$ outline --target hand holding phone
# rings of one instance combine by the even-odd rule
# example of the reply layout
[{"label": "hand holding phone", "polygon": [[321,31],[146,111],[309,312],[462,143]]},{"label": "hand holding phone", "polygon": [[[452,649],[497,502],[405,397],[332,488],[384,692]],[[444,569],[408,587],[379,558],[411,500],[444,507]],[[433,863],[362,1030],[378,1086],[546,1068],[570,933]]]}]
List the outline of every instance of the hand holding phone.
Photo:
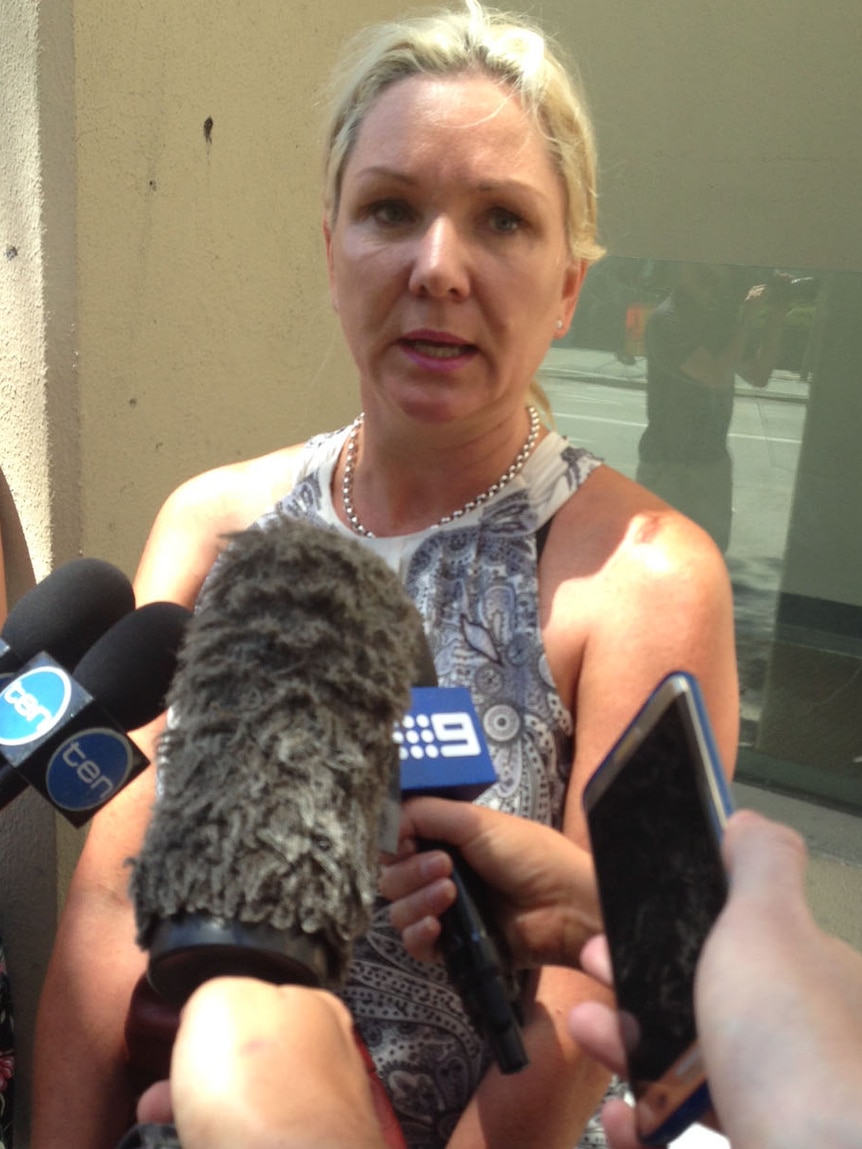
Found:
[{"label": "hand holding phone", "polygon": [[658,686],[587,784],[584,802],[612,967],[639,1133],[646,1143],[661,1144],[678,1135],[710,1107],[709,1093],[697,1042],[694,1012],[694,977],[702,946],[727,897],[727,881],[720,848],[723,829],[732,806],[699,689],[693,676],[679,672],[669,675]]}]

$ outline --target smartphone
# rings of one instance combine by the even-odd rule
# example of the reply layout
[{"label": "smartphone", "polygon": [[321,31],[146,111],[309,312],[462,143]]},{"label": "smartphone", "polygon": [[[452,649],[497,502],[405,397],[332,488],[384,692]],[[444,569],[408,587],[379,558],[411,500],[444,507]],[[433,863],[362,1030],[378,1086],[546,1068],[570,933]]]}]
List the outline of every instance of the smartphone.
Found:
[{"label": "smartphone", "polygon": [[693,1003],[695,968],[705,940],[727,897],[727,880],[719,846],[732,804],[698,684],[690,674],[676,672],[663,679],[586,785],[584,803],[625,1046],[639,1134],[649,1144],[665,1145],[706,1112],[711,1103],[698,1046]]}]

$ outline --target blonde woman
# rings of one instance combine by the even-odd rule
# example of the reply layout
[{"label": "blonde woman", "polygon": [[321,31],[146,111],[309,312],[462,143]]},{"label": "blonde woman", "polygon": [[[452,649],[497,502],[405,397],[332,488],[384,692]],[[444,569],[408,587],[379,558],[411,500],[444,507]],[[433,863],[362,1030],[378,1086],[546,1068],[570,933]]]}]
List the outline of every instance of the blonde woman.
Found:
[{"label": "blonde woman", "polygon": [[[686,669],[700,678],[725,762],[734,763],[738,704],[729,584],[720,555],[706,534],[655,497],[548,429],[538,410],[535,375],[552,341],[568,329],[586,268],[597,255],[595,171],[591,129],[580,95],[543,35],[523,22],[484,10],[471,0],[465,7],[368,30],[339,65],[325,155],[324,242],[333,302],[358,373],[362,410],[352,425],[246,463],[221,468],[191,480],[169,498],[155,522],[137,574],[138,602],[160,597],[192,605],[229,529],[241,529],[276,507],[346,533],[379,552],[399,572],[423,616],[440,681],[469,687],[486,730],[500,782],[481,799],[489,805],[555,826],[584,845],[583,784],[651,688],[669,670]],[[441,971],[410,960],[382,907],[360,947],[344,996],[374,1060],[411,1149],[529,1149],[601,1144],[598,1125],[584,1133],[610,1077],[573,1043],[564,1024],[572,1005],[605,992],[578,971],[549,967],[535,973],[524,991],[529,1068],[515,1077],[500,1076]],[[132,1099],[122,1047],[123,1014],[145,958],[135,949],[122,860],[136,850],[149,814],[154,788],[149,775],[96,818],[71,887],[40,1009],[35,1149],[112,1146],[132,1116]]]}]

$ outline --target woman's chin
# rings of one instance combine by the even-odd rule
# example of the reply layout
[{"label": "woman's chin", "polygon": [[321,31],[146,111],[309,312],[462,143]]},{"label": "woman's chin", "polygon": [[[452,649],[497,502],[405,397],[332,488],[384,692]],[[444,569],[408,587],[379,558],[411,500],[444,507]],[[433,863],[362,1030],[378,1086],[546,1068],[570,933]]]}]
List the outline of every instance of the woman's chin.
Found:
[{"label": "woman's chin", "polygon": [[430,429],[436,426],[442,427],[458,421],[487,417],[489,410],[489,395],[473,393],[463,386],[458,386],[451,377],[401,384],[388,391],[388,401],[408,419]]}]

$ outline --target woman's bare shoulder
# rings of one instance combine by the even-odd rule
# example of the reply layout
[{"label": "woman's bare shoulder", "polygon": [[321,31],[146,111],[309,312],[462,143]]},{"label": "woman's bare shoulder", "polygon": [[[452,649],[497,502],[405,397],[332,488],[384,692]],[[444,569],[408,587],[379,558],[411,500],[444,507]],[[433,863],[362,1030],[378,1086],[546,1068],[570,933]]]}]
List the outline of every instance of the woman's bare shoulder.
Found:
[{"label": "woman's bare shoulder", "polygon": [[261,456],[216,467],[188,479],[172,492],[163,507],[169,514],[206,519],[209,523],[220,520],[226,529],[243,529],[281,498],[292,487],[302,444],[279,449]]},{"label": "woman's bare shoulder", "polygon": [[609,468],[600,468],[557,514],[543,558],[549,563],[542,593],[546,648],[553,673],[578,718],[578,747],[575,775],[583,782],[654,685],[669,672],[683,669],[698,677],[712,718],[723,761],[733,768],[738,730],[738,701],[731,584],[722,553],[704,530],[633,481]]},{"label": "woman's bare shoulder", "polygon": [[618,589],[620,581],[632,584],[646,583],[653,588],[662,581],[686,580],[696,574],[710,584],[727,582],[727,570],[721,553],[703,529],[636,482],[609,467],[602,467],[594,472],[580,490],[560,508],[552,535],[553,551],[561,579],[586,577],[605,582],[613,589]]},{"label": "woman's bare shoulder", "polygon": [[294,482],[301,445],[281,449],[256,458],[220,466],[199,474],[181,484],[167,498],[156,516],[140,561],[135,580],[135,589],[138,603],[165,598],[191,607],[209,570],[231,534],[245,529],[290,490]]},{"label": "woman's bare shoulder", "polygon": [[729,650],[732,645],[732,593],[724,558],[706,531],[626,476],[605,467],[597,470],[557,514],[542,560],[541,582],[546,643],[567,683],[574,686],[590,653],[608,666],[615,660],[608,651],[637,653],[652,673],[660,668],[652,659],[659,652],[685,666],[696,651],[698,669],[711,641]]}]

